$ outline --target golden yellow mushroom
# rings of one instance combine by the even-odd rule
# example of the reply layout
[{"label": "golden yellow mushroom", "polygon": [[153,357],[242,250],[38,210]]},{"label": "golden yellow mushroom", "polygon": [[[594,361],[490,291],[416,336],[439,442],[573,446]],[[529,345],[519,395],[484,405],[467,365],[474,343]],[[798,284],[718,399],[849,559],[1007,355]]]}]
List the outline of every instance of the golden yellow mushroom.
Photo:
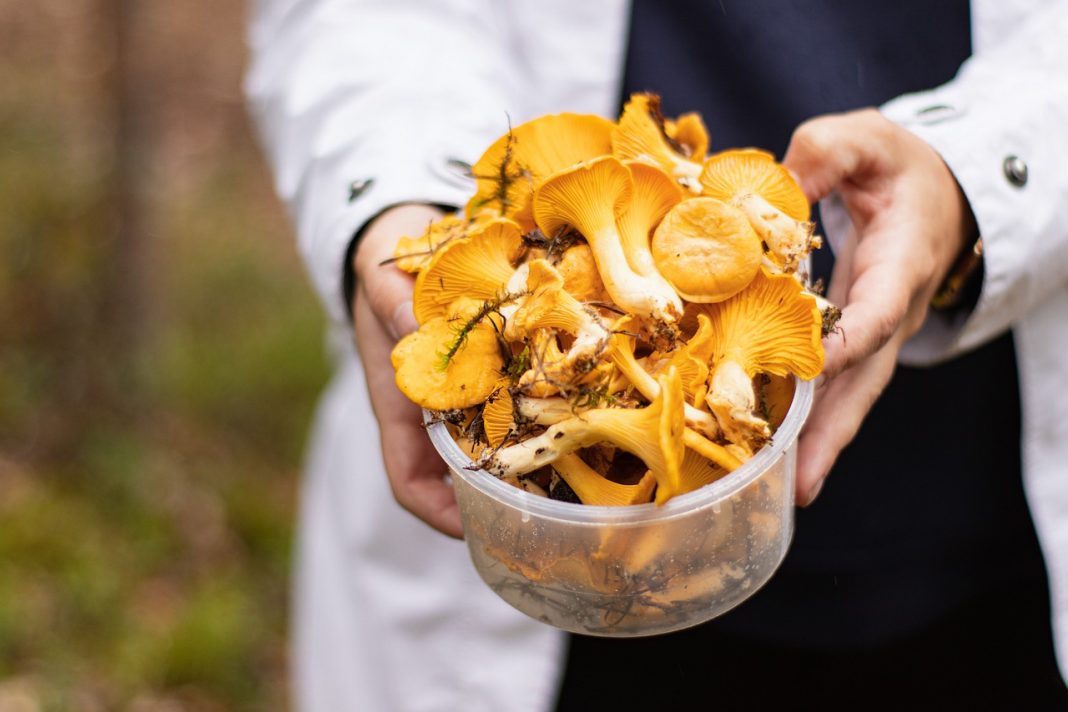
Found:
[{"label": "golden yellow mushroom", "polygon": [[464,235],[467,225],[461,218],[453,214],[445,216],[429,224],[427,230],[419,237],[403,236],[399,238],[393,254],[395,264],[404,271],[415,274],[426,266],[437,251],[445,244]]},{"label": "golden yellow mushroom", "polygon": [[658,483],[656,501],[661,504],[680,488],[679,467],[685,452],[681,383],[676,373],[671,372],[660,377],[660,392],[650,405],[642,409],[596,408],[554,424],[542,434],[492,453],[483,464],[485,470],[502,477],[530,472],[580,448],[603,442],[608,442],[639,457],[652,472]]},{"label": "golden yellow mushroom", "polygon": [[697,178],[701,173],[702,165],[679,150],[679,146],[665,133],[665,126],[660,107],[660,98],[652,94],[634,94],[629,99],[611,135],[613,155],[622,160],[637,160],[659,166],[692,191],[699,192],[700,188]]},{"label": "golden yellow mushroom", "polygon": [[632,196],[623,213],[617,220],[619,234],[627,260],[631,268],[640,275],[663,279],[657,269],[650,250],[651,233],[671,209],[682,200],[683,193],[678,184],[659,167],[637,161],[625,162],[631,173],[633,184]]},{"label": "golden yellow mushroom", "polygon": [[546,176],[585,160],[611,153],[610,137],[613,123],[601,117],[568,113],[543,116],[519,125],[493,143],[471,168],[476,180],[476,192],[467,205],[467,215],[473,219],[481,215],[502,216],[516,220],[526,233],[534,226],[530,208],[534,189]]},{"label": "golden yellow mushroom", "polygon": [[700,177],[702,194],[733,204],[745,213],[776,265],[787,271],[795,271],[803,259],[820,244],[819,238],[813,234],[814,223],[809,222],[810,206],[803,192],[786,169],[775,161],[770,153],[754,149],[735,149],[714,155],[707,160]]},{"label": "golden yellow mushroom", "polygon": [[762,262],[761,242],[744,213],[734,207],[714,198],[698,197],[681,202],[666,214],[654,234],[652,242],[652,255],[660,272],[685,299],[692,302],[707,303],[721,301],[741,291],[755,276]]},{"label": "golden yellow mushroom", "polygon": [[623,506],[650,502],[657,482],[651,471],[647,471],[638,484],[628,485],[616,483],[603,476],[583,461],[577,454],[567,454],[559,457],[550,465],[571,488],[583,504],[599,506]]},{"label": "golden yellow mushroom", "polygon": [[495,219],[479,226],[466,237],[450,241],[439,249],[416,280],[413,297],[413,308],[416,319],[421,324],[436,316],[442,316],[453,301],[461,297],[489,300],[500,295],[516,270],[513,262],[522,248],[522,238],[518,225],[509,219]]},{"label": "golden yellow mushroom", "polygon": [[761,446],[770,434],[768,424],[755,411],[756,401],[751,379],[758,373],[786,376],[792,374],[804,379],[813,379],[822,369],[824,355],[821,340],[821,314],[814,298],[805,292],[793,277],[785,275],[770,275],[761,270],[748,288],[725,302],[702,307],[711,322],[713,335],[712,366],[707,402],[722,428],[732,442],[746,447]]},{"label": "golden yellow mushroom", "polygon": [[577,244],[566,250],[555,265],[563,280],[563,288],[580,301],[606,303],[611,301],[597,268],[592,251],[588,244]]},{"label": "golden yellow mushroom", "polygon": [[483,427],[489,447],[498,447],[513,430],[515,426],[514,415],[514,402],[508,387],[508,380],[497,382],[493,391],[487,399],[482,412]]},{"label": "golden yellow mushroom", "polygon": [[[633,317],[627,316],[620,319],[614,324],[607,355],[610,360],[646,400],[653,401],[659,394],[659,385],[655,377],[644,369],[634,356],[634,337],[629,334],[634,322]],[[688,404],[684,404],[684,416],[688,426],[714,438],[719,434],[719,428],[713,416]]]},{"label": "golden yellow mushroom", "polygon": [[503,362],[496,333],[489,321],[492,316],[468,329],[462,338],[458,330],[471,323],[463,315],[452,318],[437,316],[423,323],[418,330],[402,338],[393,349],[391,356],[398,388],[415,404],[431,410],[446,410],[471,407],[482,403],[492,393],[498,382]]},{"label": "golden yellow mushroom", "polygon": [[613,157],[603,157],[560,172],[546,179],[535,193],[534,212],[537,224],[544,233],[551,234],[567,225],[574,227],[585,237],[591,248],[599,273],[612,300],[622,309],[672,324],[682,313],[681,300],[666,282],[637,274],[629,265],[616,224],[616,218],[627,206],[632,196],[633,184],[630,171]]},{"label": "golden yellow mushroom", "polygon": [[665,119],[665,134],[680,147],[683,154],[692,161],[703,163],[709,147],[709,134],[699,113],[691,112],[678,116],[675,120]]}]

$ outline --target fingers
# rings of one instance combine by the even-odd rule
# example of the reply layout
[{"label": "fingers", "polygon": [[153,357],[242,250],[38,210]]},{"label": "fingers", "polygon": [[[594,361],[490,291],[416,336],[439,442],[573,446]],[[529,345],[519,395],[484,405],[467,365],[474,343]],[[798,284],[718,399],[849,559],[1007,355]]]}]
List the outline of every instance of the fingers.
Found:
[{"label": "fingers", "polygon": [[890,123],[872,108],[845,114],[823,116],[804,122],[795,130],[783,160],[783,165],[795,175],[808,200],[814,203],[825,197],[847,178],[854,178],[864,171],[869,158],[873,132],[880,134],[888,130],[881,125]]},{"label": "fingers", "polygon": [[391,264],[381,264],[392,256],[398,238],[405,235],[418,235],[425,231],[429,223],[442,215],[440,210],[430,206],[412,204],[398,206],[384,212],[365,231],[354,258],[354,267],[358,281],[369,304],[370,310],[394,340],[418,328],[411,307],[414,278]]},{"label": "fingers", "polygon": [[901,270],[892,262],[880,262],[860,269],[848,289],[846,302],[836,328],[825,340],[825,358],[824,373],[828,378],[832,378],[879,350],[899,329],[911,302],[911,291],[902,276],[909,273]]},{"label": "fingers", "polygon": [[817,400],[799,439],[795,498],[798,506],[808,506],[817,496],[827,475],[843,448],[852,440],[875,401],[885,388],[893,373],[900,344],[899,339],[894,339],[866,360],[839,375],[836,379],[826,382],[817,395]]},{"label": "fingers", "polygon": [[460,538],[462,534],[459,513],[451,486],[445,482],[446,466],[438,456],[422,426],[421,411],[396,388],[390,357],[393,341],[375,317],[361,286],[355,302],[356,339],[365,370],[367,386],[379,428],[384,462],[394,496],[403,507],[434,528],[450,536]]}]

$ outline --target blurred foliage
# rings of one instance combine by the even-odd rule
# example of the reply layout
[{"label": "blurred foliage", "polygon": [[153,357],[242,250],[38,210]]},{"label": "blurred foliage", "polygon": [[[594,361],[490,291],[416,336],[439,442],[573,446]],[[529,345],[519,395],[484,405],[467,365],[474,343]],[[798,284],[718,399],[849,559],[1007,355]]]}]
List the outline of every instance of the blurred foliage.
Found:
[{"label": "blurred foliage", "polygon": [[[248,127],[240,94],[242,8],[239,3],[198,1],[140,6],[137,72],[124,90],[140,123],[136,135],[116,133],[109,83],[114,71],[113,41],[94,0],[0,1],[0,205],[0,659],[0,710],[273,710],[286,708],[286,624],[292,525],[302,446],[314,401],[327,376],[320,317]],[[134,170],[133,193],[119,175]]]}]

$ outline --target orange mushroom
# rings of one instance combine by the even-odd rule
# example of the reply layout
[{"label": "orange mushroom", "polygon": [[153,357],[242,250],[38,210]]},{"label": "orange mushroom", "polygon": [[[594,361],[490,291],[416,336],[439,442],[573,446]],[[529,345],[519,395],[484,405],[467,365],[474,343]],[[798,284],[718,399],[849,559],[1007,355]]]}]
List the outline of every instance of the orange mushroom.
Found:
[{"label": "orange mushroom", "polygon": [[441,316],[433,317],[422,324],[418,330],[407,335],[397,343],[391,354],[397,386],[410,400],[421,407],[433,410],[449,410],[474,406],[484,402],[497,386],[503,362],[495,329],[489,321],[493,316],[473,325],[461,335],[457,330],[468,324],[472,314],[469,309],[451,317]]},{"label": "orange mushroom", "polygon": [[653,318],[663,323],[673,323],[682,312],[681,300],[666,282],[637,274],[629,265],[616,224],[616,218],[626,207],[632,196],[633,184],[630,171],[617,160],[609,156],[600,158],[557,173],[547,178],[535,192],[534,215],[539,228],[548,235],[567,225],[573,226],[586,238],[607,291],[617,305],[628,311]]},{"label": "orange mushroom", "polygon": [[639,457],[653,473],[658,484],[656,502],[663,503],[680,488],[679,469],[685,450],[681,383],[674,371],[660,376],[660,394],[650,405],[641,409],[596,408],[554,424],[540,435],[490,453],[482,465],[487,471],[502,477],[530,472],[580,448],[606,441]]},{"label": "orange mushroom", "polygon": [[477,227],[467,237],[452,240],[439,249],[416,279],[413,297],[413,309],[417,321],[422,324],[433,317],[443,315],[453,301],[462,296],[485,300],[499,296],[516,271],[513,261],[521,250],[522,238],[518,225],[511,220],[502,218],[489,221]]},{"label": "orange mushroom", "polygon": [[712,326],[712,371],[706,401],[730,440],[746,448],[761,445],[770,435],[768,424],[755,412],[756,401],[752,380],[758,372],[782,376],[793,374],[805,379],[813,379],[822,370],[824,357],[821,339],[821,316],[814,298],[805,292],[793,277],[786,275],[770,275],[761,270],[748,288],[723,303],[703,306]]},{"label": "orange mushroom", "polygon": [[480,215],[504,216],[516,220],[526,233],[534,226],[530,209],[534,189],[544,177],[582,161],[610,153],[612,122],[599,116],[562,113],[543,116],[515,127],[492,144],[471,168],[476,180],[476,192],[467,205],[467,215],[473,219]]},{"label": "orange mushroom", "polygon": [[441,247],[452,240],[463,236],[467,226],[463,220],[453,213],[429,224],[426,231],[418,237],[404,236],[399,238],[394,250],[393,261],[402,270],[411,273],[416,273],[423,269]]},{"label": "orange mushroom", "polygon": [[754,149],[736,149],[717,154],[708,159],[700,176],[703,194],[732,204],[744,212],[761,239],[775,264],[784,271],[793,272],[812,249],[819,248],[820,238],[813,234],[814,224],[809,222],[810,206],[803,192],[786,169],[775,161],[770,153]]},{"label": "orange mushroom", "polygon": [[680,295],[692,302],[707,303],[721,301],[739,292],[753,279],[760,267],[762,259],[761,241],[743,212],[715,198],[698,197],[681,202],[665,215],[652,238],[652,255],[658,269]]},{"label": "orange mushroom", "polygon": [[567,454],[559,457],[552,462],[551,466],[575,493],[583,504],[599,506],[622,506],[645,503],[651,501],[654,488],[657,484],[657,480],[651,471],[647,471],[638,483],[631,485],[619,484],[608,479],[596,471],[575,454]]},{"label": "orange mushroom", "polygon": [[700,192],[698,179],[702,169],[701,163],[692,160],[665,131],[665,123],[660,107],[660,97],[652,94],[634,94],[629,99],[611,134],[612,154],[621,160],[637,160],[659,166],[692,191]]},{"label": "orange mushroom", "polygon": [[664,126],[666,135],[683,149],[682,153],[688,158],[696,162],[703,162],[709,147],[709,134],[699,113],[691,112],[678,116],[675,120],[665,119]]},{"label": "orange mushroom", "polygon": [[632,196],[623,213],[617,220],[619,234],[628,263],[636,273],[659,280],[663,279],[658,270],[650,250],[651,233],[669,211],[682,200],[683,193],[678,184],[658,167],[638,161],[625,162],[631,173],[633,184]]}]

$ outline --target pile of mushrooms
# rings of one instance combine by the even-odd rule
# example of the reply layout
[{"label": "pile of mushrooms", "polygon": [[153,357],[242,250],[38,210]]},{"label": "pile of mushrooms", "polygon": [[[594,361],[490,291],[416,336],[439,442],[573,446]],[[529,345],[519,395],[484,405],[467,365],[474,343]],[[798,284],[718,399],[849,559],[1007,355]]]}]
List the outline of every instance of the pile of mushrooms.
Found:
[{"label": "pile of mushrooms", "polygon": [[792,398],[793,376],[812,380],[823,368],[822,338],[833,310],[805,287],[807,255],[820,244],[809,218],[809,203],[790,175],[768,152],[752,149],[729,150],[707,157],[708,134],[696,113],[666,121],[653,94],[632,95],[618,121],[569,113],[545,116],[513,128],[493,144],[471,169],[478,189],[462,211],[430,225],[423,235],[401,238],[392,261],[416,276],[413,309],[420,328],[397,343],[392,355],[398,388],[413,402],[444,419],[477,468],[533,493],[590,505],[661,503],[712,482],[738,467],[772,437]]}]

